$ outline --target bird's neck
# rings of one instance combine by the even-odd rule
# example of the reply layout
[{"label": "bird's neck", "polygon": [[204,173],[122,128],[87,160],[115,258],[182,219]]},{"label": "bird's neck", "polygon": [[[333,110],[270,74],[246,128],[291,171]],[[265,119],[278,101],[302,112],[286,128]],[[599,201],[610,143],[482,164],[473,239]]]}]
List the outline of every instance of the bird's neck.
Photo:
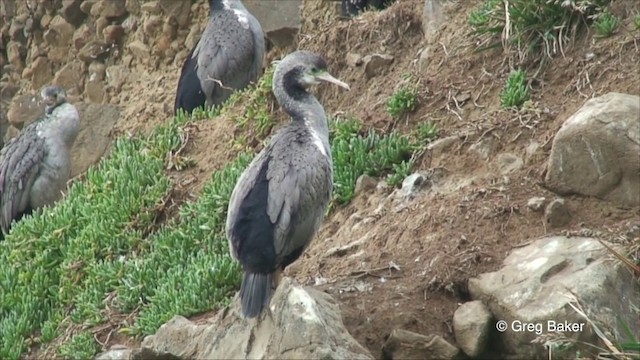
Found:
[{"label": "bird's neck", "polygon": [[274,93],[278,102],[294,121],[304,122],[305,125],[316,132],[328,141],[328,128],[325,111],[323,107],[315,97],[300,86],[289,84],[285,81],[281,86],[276,87]]},{"label": "bird's neck", "polygon": [[52,138],[59,138],[63,140],[67,146],[71,146],[74,142],[80,130],[79,115],[75,107],[67,102],[65,102],[54,107],[46,116],[45,121],[47,128],[47,132],[58,134]]}]

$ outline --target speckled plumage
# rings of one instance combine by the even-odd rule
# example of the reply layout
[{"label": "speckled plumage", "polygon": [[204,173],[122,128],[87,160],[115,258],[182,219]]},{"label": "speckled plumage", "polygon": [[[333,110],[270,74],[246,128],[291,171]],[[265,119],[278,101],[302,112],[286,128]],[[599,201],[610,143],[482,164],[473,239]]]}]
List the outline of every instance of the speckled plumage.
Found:
[{"label": "speckled plumage", "polygon": [[47,103],[47,107],[43,116],[23,129],[18,136],[8,142],[0,152],[0,237],[9,230],[13,220],[18,220],[24,215],[43,206],[51,204],[60,198],[62,190],[66,187],[71,167],[69,153],[72,145],[79,131],[79,116],[75,107],[66,101],[66,95],[62,89],[56,86],[52,86],[43,90],[42,95]]},{"label": "speckled plumage", "polygon": [[232,256],[241,263],[244,273],[240,294],[244,316],[255,317],[267,306],[273,290],[277,285],[281,271],[300,257],[321,225],[332,192],[333,182],[332,160],[328,138],[328,126],[324,109],[314,96],[307,92],[306,88],[320,79],[334,82],[344,87],[348,86],[327,74],[324,78],[310,75],[325,70],[326,65],[320,56],[305,51],[298,51],[289,55],[278,64],[274,73],[273,90],[278,102],[292,118],[292,122],[276,133],[265,148],[257,155],[239,179],[231,196],[227,220],[227,232]]},{"label": "speckled plumage", "polygon": [[204,105],[209,107],[221,104],[231,95],[233,91],[243,89],[252,82],[256,81],[261,73],[265,49],[264,36],[260,23],[253,15],[249,13],[239,0],[209,0],[210,11],[208,23],[200,39],[183,64],[177,90],[174,110],[182,109],[189,113],[197,107]]}]

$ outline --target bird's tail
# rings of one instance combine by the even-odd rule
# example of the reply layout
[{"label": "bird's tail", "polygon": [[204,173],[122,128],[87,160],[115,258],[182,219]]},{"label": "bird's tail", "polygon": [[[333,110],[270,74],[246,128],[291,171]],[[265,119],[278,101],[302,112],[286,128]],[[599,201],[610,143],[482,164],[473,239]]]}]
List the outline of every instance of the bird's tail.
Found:
[{"label": "bird's tail", "polygon": [[243,278],[240,290],[240,295],[243,314],[245,318],[253,318],[259,315],[264,307],[268,307],[272,293],[272,274],[251,273],[245,272]]}]

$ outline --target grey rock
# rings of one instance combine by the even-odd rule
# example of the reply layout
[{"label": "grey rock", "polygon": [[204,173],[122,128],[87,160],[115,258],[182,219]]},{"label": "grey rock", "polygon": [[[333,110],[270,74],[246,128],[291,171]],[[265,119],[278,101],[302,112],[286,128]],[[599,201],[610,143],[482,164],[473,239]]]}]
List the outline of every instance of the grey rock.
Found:
[{"label": "grey rock", "polygon": [[544,197],[534,197],[529,199],[527,203],[527,207],[531,210],[535,212],[540,212],[543,210],[546,203],[546,198]]},{"label": "grey rock", "polygon": [[128,13],[136,17],[140,15],[141,7],[141,2],[137,0],[126,0],[125,3],[125,7]]},{"label": "grey rock", "polygon": [[373,77],[380,73],[382,68],[389,65],[393,63],[394,59],[393,55],[383,54],[372,54],[364,57],[363,61],[365,74],[368,79]]},{"label": "grey rock", "polygon": [[166,17],[174,17],[178,24],[181,28],[183,28],[190,23],[191,2],[187,1],[163,0],[158,0],[159,3]]},{"label": "grey rock", "polygon": [[130,74],[130,71],[128,67],[124,65],[111,65],[106,70],[106,76],[108,84],[117,92],[119,92],[126,81]]},{"label": "grey rock", "polygon": [[493,327],[492,316],[489,310],[482,301],[477,301],[464,302],[455,312],[453,318],[453,325],[456,342],[464,353],[473,358],[477,357],[484,353],[487,348],[490,334]]},{"label": "grey rock", "polygon": [[281,48],[285,48],[295,43],[296,37],[299,31],[299,27],[281,27],[276,29],[269,31],[265,33],[266,38],[275,46]]},{"label": "grey rock", "polygon": [[53,82],[65,89],[68,95],[79,95],[84,86],[84,73],[85,67],[83,63],[78,60],[74,60],[69,62],[56,72]]},{"label": "grey rock", "polygon": [[574,193],[601,198],[625,206],[640,206],[640,141],[640,96],[617,93],[610,93],[587,101],[579,110],[566,120],[554,138],[545,180],[548,187],[561,195]]},{"label": "grey rock", "polygon": [[84,94],[85,98],[88,102],[97,103],[102,103],[105,99],[105,92],[104,85],[103,81],[98,79],[94,77],[90,77],[85,83]]},{"label": "grey rock", "polygon": [[25,30],[27,18],[26,16],[16,16],[11,22],[9,29],[9,36],[11,40],[19,42],[24,44],[26,41]]},{"label": "grey rock", "polygon": [[419,173],[414,173],[405,178],[402,183],[402,195],[409,198],[413,198],[425,182],[425,176]]},{"label": "grey rock", "polygon": [[87,14],[81,11],[80,5],[82,4],[82,0],[63,0],[62,3],[61,13],[65,20],[69,23],[76,27],[80,26],[84,20],[86,18]]},{"label": "grey rock", "polygon": [[75,49],[78,50],[82,49],[87,43],[91,40],[92,32],[91,28],[86,24],[82,24],[74,33],[72,39],[72,43]]},{"label": "grey rock", "polygon": [[102,32],[105,43],[109,44],[120,43],[125,33],[124,28],[120,25],[109,25],[104,28]]},{"label": "grey rock", "polygon": [[103,80],[105,79],[106,67],[103,63],[96,61],[95,61],[90,64],[88,68],[90,79]]},{"label": "grey rock", "polygon": [[359,177],[356,181],[355,190],[355,194],[358,195],[375,189],[377,184],[376,180],[370,176],[369,176],[365,174]]},{"label": "grey rock", "polygon": [[150,50],[148,46],[142,42],[138,40],[133,41],[127,45],[127,47],[131,52],[135,58],[142,59],[148,59],[150,54]]},{"label": "grey rock", "polygon": [[354,68],[363,64],[363,58],[360,54],[349,52],[346,56],[346,61],[349,66]]},{"label": "grey rock", "polygon": [[468,151],[477,155],[481,159],[486,161],[490,158],[494,151],[495,147],[495,140],[491,137],[484,137],[473,144],[469,147]]},{"label": "grey rock", "polygon": [[40,96],[41,95],[29,94],[26,94],[17,96],[12,99],[7,115],[8,123],[20,129],[34,121],[43,113],[45,105]]},{"label": "grey rock", "polygon": [[158,353],[167,353],[180,358],[215,359],[242,359],[246,358],[259,359],[267,358],[280,359],[374,359],[366,350],[354,340],[344,327],[338,307],[334,299],[329,295],[311,288],[301,287],[289,278],[283,278],[271,301],[271,311],[264,311],[258,319],[243,319],[240,309],[239,297],[235,298],[231,307],[219,312],[215,317],[204,322],[194,323],[178,315],[159,328],[156,334],[146,337],[142,344],[142,348],[150,349]]},{"label": "grey rock", "polygon": [[446,15],[447,11],[443,11],[444,1],[442,0],[424,0],[423,14],[422,18],[422,22],[423,32],[425,37],[428,41],[432,39],[438,30],[448,19]]},{"label": "grey rock", "polygon": [[80,5],[80,10],[85,14],[89,15],[91,12],[92,7],[94,6],[97,1],[98,0],[84,0]]},{"label": "grey rock", "polygon": [[[557,324],[574,323],[578,331],[564,331],[564,335],[571,339],[590,344],[599,344],[599,339],[583,317],[568,304],[576,304],[576,297],[580,305],[592,321],[596,322],[607,337],[614,342],[625,339],[621,323],[617,319],[637,319],[637,300],[640,296],[640,285],[631,272],[620,262],[612,260],[608,251],[598,240],[593,238],[556,236],[536,240],[527,246],[516,249],[506,258],[501,269],[469,280],[469,290],[473,299],[482,300],[491,310],[496,319],[506,321],[507,327],[505,332],[497,334],[504,347],[505,357],[518,358],[547,358],[548,350],[542,342],[532,343],[538,336],[549,334],[557,329]],[[640,334],[640,324],[631,320],[628,325],[637,339]],[[531,323],[538,328],[531,331],[515,331],[523,323]],[[579,348],[587,359],[593,355],[593,348]]]},{"label": "grey rock", "polygon": [[50,82],[53,78],[52,65],[50,60],[46,57],[37,57],[23,73],[23,78],[27,78],[31,81],[31,85],[33,89],[39,89]]},{"label": "grey rock", "polygon": [[140,11],[148,13],[152,15],[159,15],[162,13],[162,9],[157,1],[149,1],[140,5]]},{"label": "grey rock", "polygon": [[103,352],[95,356],[92,360],[123,360],[130,359],[130,354],[131,356],[132,351],[131,349],[121,345],[116,345],[111,347],[108,351]]},{"label": "grey rock", "polygon": [[412,360],[433,359],[457,359],[461,358],[461,353],[459,349],[445,340],[440,335],[431,335],[427,336],[400,329],[396,329],[391,334],[383,346],[383,358],[394,359]]},{"label": "grey rock", "polygon": [[7,46],[6,51],[7,58],[9,63],[13,65],[17,70],[22,70],[24,67],[24,60],[26,56],[27,51],[24,45],[18,42],[14,41],[10,41]]},{"label": "grey rock", "polygon": [[78,58],[86,63],[92,62],[96,60],[101,60],[108,51],[108,47],[103,41],[99,40],[92,40],[82,47],[78,53]]},{"label": "grey rock", "polygon": [[569,223],[571,219],[571,215],[564,199],[558,198],[560,199],[555,199],[549,203],[545,209],[545,220],[547,224],[554,228],[565,226]]},{"label": "grey rock", "polygon": [[302,4],[302,0],[291,0],[286,2],[286,6],[283,6],[282,0],[243,0],[243,3],[249,12],[257,18],[261,25],[267,39],[277,47],[284,48],[293,44],[301,27],[300,8]]},{"label": "grey rock", "polygon": [[74,34],[75,28],[69,23],[60,15],[56,15],[51,21],[48,28],[44,33],[44,38],[47,43],[55,47],[65,47],[69,46]]},{"label": "grey rock", "polygon": [[518,170],[522,167],[524,163],[522,159],[516,155],[509,153],[502,153],[497,156],[496,161],[497,166],[500,173],[504,175],[511,173]]},{"label": "grey rock", "polygon": [[100,0],[92,6],[90,10],[90,14],[95,17],[116,18],[125,15],[127,12],[125,5],[125,0]]}]

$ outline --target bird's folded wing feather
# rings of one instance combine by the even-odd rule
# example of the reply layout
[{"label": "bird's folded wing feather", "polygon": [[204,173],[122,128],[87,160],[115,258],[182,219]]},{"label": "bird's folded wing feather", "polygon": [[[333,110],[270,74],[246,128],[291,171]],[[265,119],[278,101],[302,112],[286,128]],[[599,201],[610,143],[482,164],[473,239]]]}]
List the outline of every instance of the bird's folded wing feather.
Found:
[{"label": "bird's folded wing feather", "polygon": [[286,145],[283,141],[277,145],[281,151],[274,151],[277,157],[273,163],[278,165],[269,168],[267,175],[269,182],[269,195],[267,213],[271,221],[275,226],[274,243],[276,254],[288,254],[298,248],[307,245],[302,243],[295,243],[296,240],[302,241],[307,239],[290,239],[289,233],[294,218],[299,226],[305,224],[311,228],[316,219],[304,219],[296,216],[302,210],[307,214],[313,214],[316,210],[322,213],[326,209],[314,209],[321,206],[319,200],[323,198],[321,191],[331,191],[326,184],[331,182],[330,164],[327,158],[314,148],[297,141],[292,141]]},{"label": "bird's folded wing feather", "polygon": [[12,141],[4,148],[0,154],[0,228],[6,232],[14,217],[26,207],[28,194],[37,174],[40,169],[40,165],[45,155],[44,139],[38,136],[36,122],[27,127]]},{"label": "bird's folded wing feather", "polygon": [[[244,76],[249,76],[248,66],[253,58],[254,46],[254,40],[252,35],[238,24],[234,14],[229,10],[216,15],[211,19],[200,40],[194,54],[198,62],[198,75],[204,83],[203,88],[206,94],[211,94],[217,88],[221,86],[230,86],[230,84],[224,84],[223,80],[227,74],[236,74],[245,70]],[[220,29],[227,29],[227,32],[220,32]]]}]

